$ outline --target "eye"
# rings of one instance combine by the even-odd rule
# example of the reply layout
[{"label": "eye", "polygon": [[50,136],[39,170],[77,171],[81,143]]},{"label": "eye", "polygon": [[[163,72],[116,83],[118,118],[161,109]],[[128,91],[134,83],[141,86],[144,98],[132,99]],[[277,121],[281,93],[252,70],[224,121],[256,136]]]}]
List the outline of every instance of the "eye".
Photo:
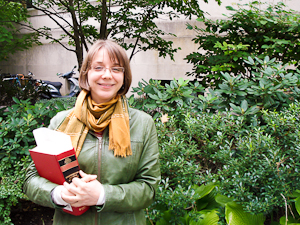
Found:
[{"label": "eye", "polygon": [[123,67],[113,67],[111,68],[112,72],[117,73],[122,73],[123,71]]},{"label": "eye", "polygon": [[103,71],[104,69],[104,67],[102,66],[95,66],[94,65],[93,70],[98,71]]}]

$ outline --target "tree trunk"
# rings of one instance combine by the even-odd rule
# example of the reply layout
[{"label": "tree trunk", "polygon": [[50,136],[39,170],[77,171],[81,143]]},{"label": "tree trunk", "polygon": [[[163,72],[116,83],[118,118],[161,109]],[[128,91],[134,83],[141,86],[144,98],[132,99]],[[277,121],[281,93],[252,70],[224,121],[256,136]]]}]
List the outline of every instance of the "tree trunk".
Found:
[{"label": "tree trunk", "polygon": [[74,34],[73,39],[75,43],[76,55],[78,63],[78,69],[80,70],[83,60],[83,49],[82,40],[80,40],[80,38],[82,35],[80,33],[80,26],[78,23],[76,15],[74,8],[74,2],[73,0],[69,0],[69,3],[70,7],[68,7],[68,9],[71,15],[73,24]]},{"label": "tree trunk", "polygon": [[100,31],[99,38],[102,39],[106,39],[107,37],[107,2],[106,0],[102,0],[102,5],[101,18]]}]

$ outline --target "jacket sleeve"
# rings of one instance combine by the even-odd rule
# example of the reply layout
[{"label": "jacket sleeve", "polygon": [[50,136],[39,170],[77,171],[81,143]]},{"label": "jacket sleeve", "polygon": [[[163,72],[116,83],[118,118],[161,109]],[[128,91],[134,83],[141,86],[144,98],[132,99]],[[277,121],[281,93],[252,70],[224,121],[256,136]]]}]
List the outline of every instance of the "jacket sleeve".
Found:
[{"label": "jacket sleeve", "polygon": [[[40,177],[35,167],[34,162],[31,162],[26,171],[25,181],[23,186],[23,190],[30,200],[37,204],[48,207],[52,207],[53,208],[57,206],[52,202],[51,196],[51,192],[57,185],[42,177]],[[50,129],[54,129],[59,125],[63,117],[62,114],[65,114],[65,111],[52,118],[49,127]]]},{"label": "jacket sleeve", "polygon": [[150,205],[153,201],[155,196],[155,191],[160,180],[161,176],[160,172],[159,157],[158,144],[156,130],[153,119],[149,115],[147,123],[146,128],[144,128],[144,143],[142,153],[140,160],[138,164],[138,169],[135,178],[132,182],[125,184],[111,185],[107,184],[103,184],[105,192],[105,202],[100,211],[107,211],[124,212],[133,211],[137,210],[144,209]]}]

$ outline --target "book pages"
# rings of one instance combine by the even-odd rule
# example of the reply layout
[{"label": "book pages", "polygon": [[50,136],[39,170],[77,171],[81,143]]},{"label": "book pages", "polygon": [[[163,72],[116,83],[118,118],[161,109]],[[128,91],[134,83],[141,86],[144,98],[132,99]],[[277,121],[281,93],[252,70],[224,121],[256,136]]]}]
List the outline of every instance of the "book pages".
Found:
[{"label": "book pages", "polygon": [[44,127],[33,130],[33,134],[37,145],[37,147],[31,150],[33,151],[50,154],[55,155],[57,155],[61,153],[69,150],[73,148],[72,146],[71,139],[67,134],[58,131],[52,130]]}]

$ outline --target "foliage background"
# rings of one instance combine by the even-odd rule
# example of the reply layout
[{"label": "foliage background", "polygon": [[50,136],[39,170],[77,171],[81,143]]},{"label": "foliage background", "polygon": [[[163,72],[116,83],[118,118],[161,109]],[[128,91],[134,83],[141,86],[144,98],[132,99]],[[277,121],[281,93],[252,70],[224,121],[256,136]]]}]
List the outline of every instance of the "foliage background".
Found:
[{"label": "foliage background", "polygon": [[16,25],[16,23],[23,22],[24,24],[28,24],[28,20],[27,9],[23,7],[21,3],[16,1],[12,1],[0,0],[0,50],[1,48],[0,55],[0,61],[8,59],[9,55],[17,52],[31,47],[33,43],[39,44],[37,34],[33,32],[26,34],[21,34],[21,28]]},{"label": "foliage background", "polygon": [[[45,15],[58,26],[56,27],[47,26],[39,27],[35,27],[21,23],[24,27],[39,33],[42,36],[54,43],[58,43],[64,48],[76,54],[79,69],[83,60],[83,54],[89,50],[88,45],[99,39],[113,39],[123,47],[130,52],[130,59],[138,52],[153,49],[158,51],[160,57],[164,57],[168,56],[173,60],[173,55],[179,48],[173,47],[173,42],[164,37],[168,35],[175,36],[175,35],[160,29],[155,22],[156,19],[172,20],[182,16],[190,19],[193,16],[202,17],[204,13],[201,9],[200,1],[206,3],[214,1],[220,4],[221,0],[207,0],[199,1],[193,0],[189,1],[153,0],[149,1],[141,0],[137,1],[127,0],[117,0],[111,1],[101,0],[94,4],[87,0],[52,0],[46,1],[40,0],[36,0],[32,7]],[[63,33],[60,37],[55,37],[52,32],[58,29]],[[98,22],[100,27],[87,23],[92,19]],[[64,28],[67,25],[69,29]],[[69,16],[70,20],[65,16]]]},{"label": "foliage background", "polygon": [[48,126],[51,118],[58,112],[71,107],[74,105],[75,99],[66,98],[62,99],[57,99],[46,101],[42,101],[35,104],[31,104],[30,99],[26,100],[19,100],[14,97],[15,104],[10,107],[0,109],[0,185],[0,224],[11,224],[10,212],[12,207],[18,203],[20,199],[24,199],[28,198],[22,193],[22,188],[25,176],[25,170],[31,160],[28,150],[34,147],[35,143],[32,131],[39,127]]},{"label": "foliage background", "polygon": [[188,76],[193,76],[200,79],[203,86],[218,85],[223,78],[220,72],[226,72],[230,73],[251,79],[251,67],[243,61],[249,57],[259,56],[261,60],[267,56],[276,59],[284,64],[288,63],[295,66],[295,68],[299,68],[300,52],[300,16],[298,12],[287,9],[286,5],[282,2],[275,4],[262,1],[251,1],[250,3],[242,4],[238,4],[234,7],[230,6],[225,7],[229,10],[227,18],[214,21],[206,18],[200,18],[197,20],[204,23],[204,28],[194,27],[188,24],[187,28],[192,29],[199,34],[192,40],[199,45],[199,52],[193,52],[186,57],[186,61],[194,65],[192,73],[187,73]]}]

